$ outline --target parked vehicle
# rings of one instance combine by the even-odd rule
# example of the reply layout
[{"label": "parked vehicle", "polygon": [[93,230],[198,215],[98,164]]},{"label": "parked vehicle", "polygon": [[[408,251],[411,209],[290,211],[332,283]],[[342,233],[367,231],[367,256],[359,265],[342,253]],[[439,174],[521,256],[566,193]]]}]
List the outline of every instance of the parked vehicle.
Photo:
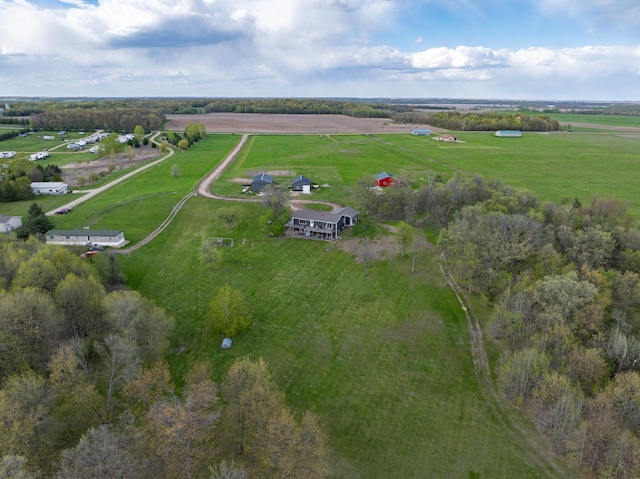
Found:
[{"label": "parked vehicle", "polygon": [[55,212],[56,215],[60,215],[67,214],[71,212],[71,208],[65,207]]}]

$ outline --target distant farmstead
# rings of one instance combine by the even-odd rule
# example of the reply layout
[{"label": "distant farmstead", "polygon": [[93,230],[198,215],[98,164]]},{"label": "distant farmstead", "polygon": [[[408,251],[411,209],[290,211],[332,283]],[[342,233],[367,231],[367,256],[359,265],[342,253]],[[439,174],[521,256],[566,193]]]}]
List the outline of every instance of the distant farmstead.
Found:
[{"label": "distant farmstead", "polygon": [[68,191],[68,185],[63,182],[32,182],[31,185],[32,193],[35,195],[57,195],[66,194]]},{"label": "distant farmstead", "polygon": [[520,130],[497,130],[495,134],[496,137],[515,138],[519,138],[523,135],[522,134]]},{"label": "distant farmstead", "polygon": [[86,230],[48,230],[45,236],[47,244],[68,245],[76,245],[87,246],[96,245],[114,247],[122,247],[125,243],[125,238],[122,230]]},{"label": "distant farmstead", "polygon": [[390,185],[393,183],[394,179],[393,175],[385,172],[382,172],[375,175],[374,174],[375,182],[375,186],[381,187],[385,187]]},{"label": "distant farmstead", "polygon": [[255,176],[252,181],[251,186],[251,190],[256,193],[262,191],[268,187],[273,186],[274,182],[274,177],[266,173],[262,173]]},{"label": "distant farmstead", "polygon": [[285,225],[285,230],[288,235],[315,239],[328,240],[334,240],[338,238],[341,231],[347,226],[354,226],[357,222],[359,218],[359,212],[352,208],[346,207],[334,213],[324,212],[309,210],[299,210],[294,213]]},{"label": "distant farmstead", "polygon": [[21,216],[10,216],[0,215],[0,233],[9,233],[21,227],[22,225],[22,221]]},{"label": "distant farmstead", "polygon": [[434,140],[446,142],[457,142],[458,140],[459,139],[455,136],[450,134],[443,134],[439,136],[434,138]]}]

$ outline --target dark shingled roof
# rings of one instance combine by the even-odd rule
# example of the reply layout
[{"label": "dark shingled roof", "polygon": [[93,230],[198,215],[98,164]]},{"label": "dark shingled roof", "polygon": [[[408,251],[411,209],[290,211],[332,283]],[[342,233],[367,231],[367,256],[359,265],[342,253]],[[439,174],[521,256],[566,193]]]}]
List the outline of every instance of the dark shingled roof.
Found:
[{"label": "dark shingled roof", "polygon": [[266,173],[262,173],[255,176],[252,181],[253,182],[263,181],[269,183],[273,183],[275,178],[271,175]]},{"label": "dark shingled roof", "polygon": [[292,180],[292,184],[294,184],[300,181],[302,181],[306,183],[311,184],[311,180],[307,178],[302,175],[299,175]]}]

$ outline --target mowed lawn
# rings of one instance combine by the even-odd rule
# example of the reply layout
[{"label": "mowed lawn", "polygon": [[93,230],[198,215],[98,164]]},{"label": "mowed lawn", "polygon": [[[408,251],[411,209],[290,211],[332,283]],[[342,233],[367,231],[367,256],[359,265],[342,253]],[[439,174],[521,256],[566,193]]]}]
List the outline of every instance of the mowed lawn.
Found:
[{"label": "mowed lawn", "polygon": [[[170,362],[175,371],[182,374],[198,358],[212,361],[219,378],[237,357],[265,358],[279,386],[287,393],[287,401],[297,414],[309,409],[317,413],[330,434],[330,468],[334,478],[380,478],[471,477],[474,472],[485,478],[548,477],[521,434],[504,425],[517,420],[518,426],[536,438],[536,433],[522,420],[501,412],[479,387],[474,376],[466,323],[458,303],[440,276],[434,254],[425,251],[418,260],[416,273],[410,274],[410,260],[389,256],[367,268],[335,243],[266,237],[259,222],[261,206],[215,201],[198,197],[190,199],[167,230],[143,248],[124,258],[130,285],[155,301],[175,318],[177,325]],[[250,329],[234,338],[233,349],[220,352],[221,336],[211,332],[208,308],[219,288],[226,282],[243,293],[255,319]],[[232,237],[236,246],[223,249],[222,263],[211,267],[200,263],[199,251],[205,237]],[[236,212],[236,221],[230,226],[220,218],[221,210]]]},{"label": "mowed lawn", "polygon": [[356,202],[352,186],[361,178],[370,178],[378,172],[385,171],[416,185],[435,175],[441,175],[445,181],[457,173],[480,175],[488,179],[497,179],[509,185],[530,190],[543,201],[561,202],[576,197],[587,205],[593,197],[609,197],[617,199],[628,205],[631,214],[640,218],[640,197],[636,193],[635,178],[640,167],[640,138],[627,134],[558,133],[548,134],[524,132],[522,138],[499,138],[490,132],[458,132],[459,143],[434,142],[433,137],[416,137],[409,134],[322,136],[258,136],[253,138],[245,152],[214,188],[224,194],[240,195],[240,188],[229,180],[249,176],[256,171],[289,171],[288,175],[275,178],[287,186],[292,176],[302,174],[319,184],[330,184],[331,188],[322,189],[311,197]]},{"label": "mowed lawn", "polygon": [[88,226],[92,229],[114,229],[123,230],[128,241],[135,243],[146,237],[167,217],[177,202],[188,193],[194,190],[197,184],[233,147],[240,138],[229,135],[216,135],[198,144],[190,150],[177,153],[154,167],[137,174],[97,196],[75,207],[71,214],[55,217],[56,229],[81,229]]}]

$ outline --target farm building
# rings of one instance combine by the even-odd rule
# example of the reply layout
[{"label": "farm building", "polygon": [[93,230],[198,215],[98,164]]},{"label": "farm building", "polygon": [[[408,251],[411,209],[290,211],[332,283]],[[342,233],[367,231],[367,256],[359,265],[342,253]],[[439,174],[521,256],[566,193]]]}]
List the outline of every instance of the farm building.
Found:
[{"label": "farm building", "polygon": [[55,195],[66,194],[68,191],[68,185],[63,182],[31,182],[31,188],[34,195]]},{"label": "farm building", "polygon": [[338,238],[341,231],[347,226],[354,226],[358,220],[359,212],[352,208],[346,207],[334,213],[323,212],[312,210],[297,210],[288,221],[285,225],[285,229],[286,233],[292,236],[299,236],[309,238],[327,240],[334,240]]},{"label": "farm building", "polygon": [[21,227],[22,223],[21,216],[10,216],[0,215],[0,233],[8,233]]},{"label": "farm building", "polygon": [[375,186],[384,187],[391,185],[393,183],[394,179],[393,175],[389,174],[385,172],[381,172],[381,173],[374,175],[375,181]]},{"label": "farm building", "polygon": [[123,231],[119,230],[48,230],[45,236],[47,244],[70,245],[77,245],[86,246],[95,245],[115,247],[122,247],[125,243],[125,239]]},{"label": "farm building", "polygon": [[434,140],[448,142],[457,142],[458,140],[456,136],[449,134],[443,134],[439,136],[434,138]]},{"label": "farm building", "polygon": [[517,130],[497,130],[495,134],[496,137],[515,138],[520,138],[522,135],[521,131]]},{"label": "farm building", "polygon": [[311,180],[307,178],[302,175],[300,175],[292,180],[292,191],[300,191],[304,193],[310,193],[311,184]]},{"label": "farm building", "polygon": [[251,186],[252,191],[257,193],[263,191],[267,187],[273,186],[274,182],[274,176],[264,173],[262,173],[257,175],[252,179]]},{"label": "farm building", "polygon": [[411,134],[417,136],[430,136],[431,134],[431,130],[427,129],[416,129],[412,130]]}]

